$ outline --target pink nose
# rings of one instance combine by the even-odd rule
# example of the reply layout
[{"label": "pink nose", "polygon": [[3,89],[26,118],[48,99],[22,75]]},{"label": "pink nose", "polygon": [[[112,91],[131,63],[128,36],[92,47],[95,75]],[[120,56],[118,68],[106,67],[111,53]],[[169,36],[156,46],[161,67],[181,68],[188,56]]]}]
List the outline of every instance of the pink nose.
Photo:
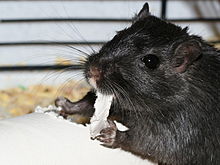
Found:
[{"label": "pink nose", "polygon": [[92,67],[94,66],[90,67],[89,74],[90,77],[96,81],[99,81],[101,77],[101,70],[97,67]]}]

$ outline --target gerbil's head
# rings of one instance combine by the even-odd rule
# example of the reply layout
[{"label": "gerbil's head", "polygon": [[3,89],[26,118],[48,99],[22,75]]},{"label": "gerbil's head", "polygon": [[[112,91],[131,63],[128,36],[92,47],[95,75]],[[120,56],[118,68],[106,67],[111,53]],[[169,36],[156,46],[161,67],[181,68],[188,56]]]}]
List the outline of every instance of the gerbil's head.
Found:
[{"label": "gerbil's head", "polygon": [[158,99],[168,97],[174,95],[185,87],[185,82],[184,75],[194,71],[201,55],[201,39],[198,37],[189,35],[187,32],[187,28],[182,29],[182,28],[166,21],[160,19],[154,16],[150,15],[148,4],[146,3],[143,8],[135,17],[131,26],[117,33],[112,40],[106,43],[99,52],[88,57],[85,67],[85,76],[90,84],[97,90],[105,94],[110,94],[117,92],[125,95],[124,91],[130,95],[148,98],[156,98]]}]

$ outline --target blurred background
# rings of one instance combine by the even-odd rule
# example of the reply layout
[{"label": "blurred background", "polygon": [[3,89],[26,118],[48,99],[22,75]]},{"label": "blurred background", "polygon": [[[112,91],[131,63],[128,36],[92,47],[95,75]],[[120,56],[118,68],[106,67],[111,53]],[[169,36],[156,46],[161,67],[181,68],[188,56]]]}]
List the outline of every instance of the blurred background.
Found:
[{"label": "blurred background", "polygon": [[[53,104],[55,98],[59,96],[64,96],[69,98],[74,101],[83,96],[89,89],[83,79],[80,67],[77,63],[84,58],[85,54],[89,54],[100,49],[103,44],[114,36],[116,31],[120,30],[130,25],[131,19],[142,7],[146,1],[129,0],[101,1],[84,0],[54,1],[50,0],[46,1],[35,0],[29,1],[16,0],[18,1],[0,1],[0,119],[12,117],[32,112],[37,105],[45,106]],[[217,47],[220,47],[220,0],[177,0],[148,0],[152,14],[162,18],[167,19],[183,27],[188,26],[191,34],[195,34],[201,36],[206,40]]]}]

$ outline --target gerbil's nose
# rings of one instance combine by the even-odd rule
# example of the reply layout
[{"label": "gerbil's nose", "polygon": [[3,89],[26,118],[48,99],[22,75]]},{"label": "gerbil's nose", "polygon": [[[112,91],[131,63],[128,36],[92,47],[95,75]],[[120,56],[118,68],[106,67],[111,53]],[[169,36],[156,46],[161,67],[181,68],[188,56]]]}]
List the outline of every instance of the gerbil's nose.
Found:
[{"label": "gerbil's nose", "polygon": [[95,82],[99,81],[101,78],[101,73],[102,73],[101,69],[97,68],[99,67],[91,66],[89,70],[89,77],[93,79]]}]

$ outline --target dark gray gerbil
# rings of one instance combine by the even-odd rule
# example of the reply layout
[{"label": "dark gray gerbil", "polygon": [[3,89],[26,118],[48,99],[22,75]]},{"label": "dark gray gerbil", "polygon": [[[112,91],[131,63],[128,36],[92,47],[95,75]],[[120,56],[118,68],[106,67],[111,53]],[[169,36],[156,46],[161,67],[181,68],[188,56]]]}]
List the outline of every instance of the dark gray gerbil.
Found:
[{"label": "dark gray gerbil", "polygon": [[[104,94],[114,94],[115,97],[110,110],[110,119],[114,118],[127,126],[130,130],[123,132],[118,131],[113,122],[109,121],[111,125],[109,129],[104,129],[96,139],[102,141],[105,146],[113,148],[119,148],[128,151],[145,159],[149,159],[162,165],[220,165],[220,52],[197,36],[188,34],[187,30],[151,15],[150,16],[148,5],[147,3],[134,19],[133,24],[129,27],[117,33],[114,38],[103,46],[100,51],[88,57],[85,63],[85,77],[88,81],[94,87],[94,91],[98,91]],[[63,113],[78,113],[92,117],[94,110],[93,105],[96,98],[94,92],[89,92],[81,101],[74,103],[68,102],[67,104],[56,101],[57,105],[63,107]],[[82,105],[80,109],[70,108],[77,105]],[[86,111],[83,107],[87,107]]]}]

